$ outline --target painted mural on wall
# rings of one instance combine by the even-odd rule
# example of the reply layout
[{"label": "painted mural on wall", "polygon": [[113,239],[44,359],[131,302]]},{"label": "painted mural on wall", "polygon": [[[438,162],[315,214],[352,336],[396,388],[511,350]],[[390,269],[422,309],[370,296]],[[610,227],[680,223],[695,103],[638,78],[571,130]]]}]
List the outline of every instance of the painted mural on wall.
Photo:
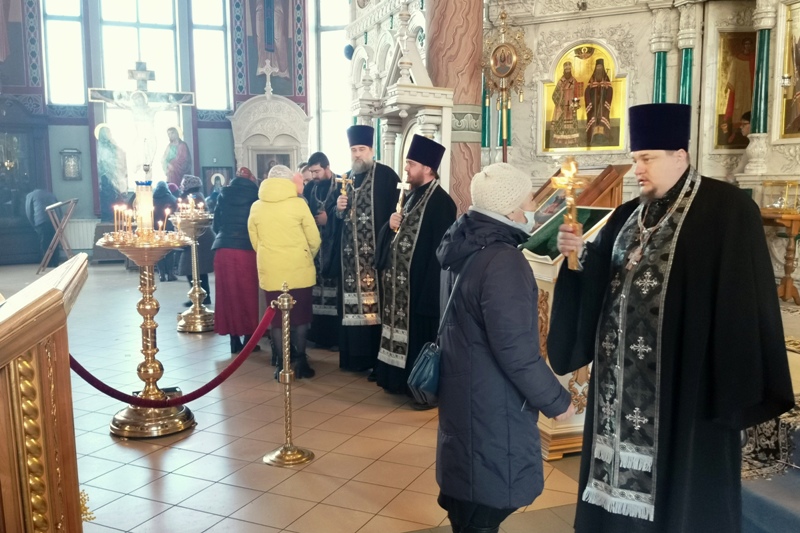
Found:
[{"label": "painted mural on wall", "polygon": [[553,77],[555,83],[544,83],[544,118],[543,130],[544,151],[562,151],[569,152],[623,150],[626,143],[626,130],[625,123],[627,115],[625,104],[627,87],[625,78],[615,78],[616,65],[610,52],[596,43],[584,43],[571,48],[558,60]]},{"label": "painted mural on wall", "polygon": [[715,147],[720,148],[745,148],[748,143],[748,138],[742,135],[741,128],[744,116],[751,111],[753,96],[755,70],[756,32],[721,32],[719,42],[719,57],[717,77],[716,126]]},{"label": "painted mural on wall", "polygon": [[6,86],[26,86],[23,19],[22,0],[0,0],[0,82]]},{"label": "painted mural on wall", "polygon": [[295,0],[247,0],[246,9],[246,21],[248,80],[251,94],[263,94],[266,80],[265,76],[256,74],[268,60],[273,69],[278,69],[272,75],[271,81],[274,95],[295,96],[295,80],[297,73],[297,64],[295,60],[293,35],[295,24]]}]

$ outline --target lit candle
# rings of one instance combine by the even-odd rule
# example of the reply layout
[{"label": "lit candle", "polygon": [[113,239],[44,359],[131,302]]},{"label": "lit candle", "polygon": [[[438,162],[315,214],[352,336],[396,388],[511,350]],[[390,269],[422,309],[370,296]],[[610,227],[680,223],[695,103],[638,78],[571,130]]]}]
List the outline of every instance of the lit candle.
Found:
[{"label": "lit candle", "polygon": [[166,229],[166,225],[169,219],[169,218],[171,211],[168,207],[164,211],[164,229]]},{"label": "lit candle", "polygon": [[163,237],[163,228],[164,222],[162,221],[158,221],[158,230],[162,237]]},{"label": "lit candle", "polygon": [[116,233],[118,230],[118,206],[114,204],[113,208],[114,214],[114,232]]},{"label": "lit candle", "polygon": [[127,211],[126,209],[127,227],[127,232],[131,233],[132,229],[133,211],[129,209]]}]

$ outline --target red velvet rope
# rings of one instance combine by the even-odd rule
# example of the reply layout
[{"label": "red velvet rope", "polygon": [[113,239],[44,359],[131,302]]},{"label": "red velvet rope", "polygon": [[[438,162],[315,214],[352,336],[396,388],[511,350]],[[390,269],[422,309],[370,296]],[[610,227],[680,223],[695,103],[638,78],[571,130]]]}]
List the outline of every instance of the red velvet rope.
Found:
[{"label": "red velvet rope", "polygon": [[99,391],[113,398],[139,407],[152,408],[163,408],[186,404],[203,396],[218,386],[229,377],[243,364],[265,332],[274,317],[276,310],[272,307],[268,308],[253,334],[238,356],[217,376],[209,382],[196,390],[182,396],[161,400],[152,400],[126,394],[107,385],[94,376],[79,363],[74,357],[70,354],[70,368],[89,384]]}]

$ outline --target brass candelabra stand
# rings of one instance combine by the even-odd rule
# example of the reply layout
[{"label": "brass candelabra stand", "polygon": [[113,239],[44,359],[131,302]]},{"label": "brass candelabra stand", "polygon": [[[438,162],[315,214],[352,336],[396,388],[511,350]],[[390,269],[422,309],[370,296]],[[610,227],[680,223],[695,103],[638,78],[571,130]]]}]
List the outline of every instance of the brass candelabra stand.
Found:
[{"label": "brass candelabra stand", "polygon": [[[137,375],[144,383],[143,390],[134,394],[145,399],[160,400],[183,395],[176,387],[166,392],[158,387],[157,383],[164,373],[162,363],[155,358],[158,351],[156,337],[157,324],[154,319],[160,308],[158,301],[153,296],[155,289],[155,265],[166,253],[189,244],[186,237],[177,232],[162,232],[149,230],[111,232],[98,241],[97,246],[118,250],[135,263],[139,268],[139,291],[143,294],[136,307],[143,320],[141,327],[143,361],[137,367]],[[185,405],[163,408],[144,408],[131,405],[115,414],[110,425],[111,433],[123,437],[139,438],[164,436],[185,430],[195,425],[194,415]]]},{"label": "brass candelabra stand", "polygon": [[207,309],[203,303],[207,296],[206,291],[201,287],[198,273],[197,246],[198,238],[211,226],[213,219],[212,214],[197,210],[191,212],[175,214],[170,219],[176,227],[191,239],[192,287],[188,293],[192,306],[178,316],[177,331],[183,332],[200,333],[214,330],[214,311]]},{"label": "brass candelabra stand", "polygon": [[284,384],[284,403],[285,443],[279,448],[263,456],[264,463],[274,466],[289,466],[303,464],[313,460],[314,456],[312,451],[297,447],[292,443],[291,400],[291,385],[294,381],[294,373],[290,364],[291,343],[290,338],[290,312],[295,302],[289,293],[288,285],[284,282],[282,289],[283,293],[276,300],[271,302],[271,306],[281,311],[282,315],[282,343],[283,367],[279,375],[280,383]]}]

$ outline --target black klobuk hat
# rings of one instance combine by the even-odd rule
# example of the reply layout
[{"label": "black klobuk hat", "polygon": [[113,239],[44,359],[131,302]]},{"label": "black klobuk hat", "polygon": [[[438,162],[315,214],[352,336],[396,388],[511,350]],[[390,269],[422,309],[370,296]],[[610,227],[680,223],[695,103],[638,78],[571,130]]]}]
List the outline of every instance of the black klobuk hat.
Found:
[{"label": "black klobuk hat", "polygon": [[373,147],[374,129],[373,127],[365,125],[354,125],[348,128],[347,133],[350,146],[364,145],[363,146]]},{"label": "black klobuk hat", "polygon": [[657,103],[634,106],[629,109],[630,137],[631,152],[645,150],[688,150],[690,137],[691,123],[691,106],[683,104],[665,103]]},{"label": "black klobuk hat", "polygon": [[439,167],[445,151],[444,146],[426,137],[415,134],[412,139],[406,158],[431,168],[432,170],[437,171]]}]

